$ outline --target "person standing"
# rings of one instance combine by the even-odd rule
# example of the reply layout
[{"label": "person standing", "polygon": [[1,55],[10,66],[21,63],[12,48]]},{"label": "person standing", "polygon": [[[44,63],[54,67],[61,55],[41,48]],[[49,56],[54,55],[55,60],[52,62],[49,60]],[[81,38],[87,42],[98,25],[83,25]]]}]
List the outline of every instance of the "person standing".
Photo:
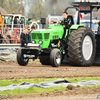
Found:
[{"label": "person standing", "polygon": [[3,38],[2,33],[0,28],[0,43],[4,42],[3,41]]},{"label": "person standing", "polygon": [[28,41],[27,40],[27,35],[28,29],[26,27],[21,34],[20,38],[21,42],[21,47],[23,47],[27,48]]},{"label": "person standing", "polygon": [[[34,25],[31,27],[31,31],[29,31],[29,33],[27,35],[27,39],[28,43],[31,43],[31,32],[35,30],[35,26]],[[29,30],[30,30],[30,29],[29,28]]]},{"label": "person standing", "polygon": [[17,27],[17,17],[15,17],[14,20],[14,27]]}]

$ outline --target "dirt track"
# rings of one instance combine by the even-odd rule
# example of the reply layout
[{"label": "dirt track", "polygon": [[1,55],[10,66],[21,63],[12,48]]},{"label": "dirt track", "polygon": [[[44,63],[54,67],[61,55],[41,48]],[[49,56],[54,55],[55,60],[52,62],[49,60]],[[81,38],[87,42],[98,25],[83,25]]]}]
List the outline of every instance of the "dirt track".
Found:
[{"label": "dirt track", "polygon": [[[18,98],[13,98],[13,99],[14,100],[97,100],[96,97],[97,94],[90,94],[86,95],[87,94],[83,95],[77,95],[65,96],[66,95],[60,96],[62,95],[58,96],[54,96],[48,97],[49,96],[41,97],[30,97],[24,98],[20,98],[16,99]],[[8,100],[12,100],[12,99],[8,99]],[[99,98],[98,97],[98,99],[99,99]]]},{"label": "dirt track", "polygon": [[26,66],[20,66],[16,63],[18,62],[0,62],[0,79],[7,79],[22,78],[40,78],[59,77],[61,78],[66,77],[74,77],[83,76],[81,77],[89,76],[91,77],[96,76],[100,76],[100,66],[83,67],[72,66],[68,65],[65,64],[55,68],[51,66],[44,66],[42,65],[38,62],[28,62],[30,63]]},{"label": "dirt track", "polygon": [[[44,66],[42,65],[38,62],[28,62],[30,63],[26,66],[20,66],[16,63],[18,62],[0,62],[0,79],[14,79],[18,78],[16,79],[23,78],[48,78],[57,77],[55,78],[60,77],[60,78],[69,77],[83,77],[88,76],[92,77],[96,76],[100,76],[100,66],[83,67],[72,66],[64,64],[59,67],[55,68],[51,66]],[[41,94],[36,96],[27,95],[23,95],[22,97],[22,95],[18,97],[19,96],[14,97],[10,96],[11,97],[7,99],[10,100],[18,100],[16,99],[23,100],[52,100],[50,99],[55,100],[55,97],[56,99],[57,100],[61,100],[61,97],[64,100],[66,100],[66,98],[69,100],[96,100],[96,95],[100,93],[100,88],[95,89],[91,90],[92,89],[86,90],[74,90],[70,92],[68,91],[63,91],[58,94],[59,93],[47,94],[49,95],[45,94],[44,96],[41,96]],[[56,98],[57,95],[58,98]],[[67,93],[64,93],[65,92]]]}]

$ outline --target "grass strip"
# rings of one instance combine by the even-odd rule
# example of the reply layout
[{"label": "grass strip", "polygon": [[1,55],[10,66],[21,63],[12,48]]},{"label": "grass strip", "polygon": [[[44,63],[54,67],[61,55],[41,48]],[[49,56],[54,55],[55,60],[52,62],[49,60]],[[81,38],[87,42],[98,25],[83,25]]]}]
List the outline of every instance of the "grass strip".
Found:
[{"label": "grass strip", "polygon": [[[9,94],[7,95],[11,94],[15,95],[16,93],[16,95],[21,94],[25,94],[40,93],[46,93],[54,91],[62,91],[66,90],[66,87],[60,86],[60,87],[46,88],[47,89],[41,88],[36,88],[22,89],[24,90],[19,89],[15,89],[11,91],[4,91],[0,92],[0,94],[5,95],[6,95]],[[0,80],[0,86],[7,86],[13,84],[21,84],[22,82],[26,82],[33,83],[37,84],[41,82],[54,81],[58,79],[63,79],[61,78],[35,78],[33,79],[18,79],[4,80]],[[77,77],[73,78],[63,78],[71,82],[76,83],[83,80],[88,80],[86,81],[95,80],[100,80],[100,77]],[[80,88],[84,89],[82,88],[86,89],[91,88],[95,88],[100,87],[100,85],[96,86],[88,87],[87,86],[81,87]]]},{"label": "grass strip", "polygon": [[1,95],[8,95],[12,94],[13,95],[25,94],[29,94],[38,93],[36,94],[43,93],[47,93],[51,92],[55,91],[53,92],[59,91],[63,91],[67,88],[66,87],[60,86],[60,87],[46,88],[47,89],[41,88],[34,87],[36,88],[34,88],[32,87],[28,89],[21,89],[23,90],[19,89],[15,89],[10,91],[4,91],[0,92]]}]

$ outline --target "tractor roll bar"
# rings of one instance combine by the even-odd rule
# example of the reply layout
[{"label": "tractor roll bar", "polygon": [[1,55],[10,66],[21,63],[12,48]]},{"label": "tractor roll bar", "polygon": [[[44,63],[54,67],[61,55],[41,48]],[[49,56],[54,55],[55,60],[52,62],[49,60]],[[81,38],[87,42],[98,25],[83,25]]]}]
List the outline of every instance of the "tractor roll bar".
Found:
[{"label": "tractor roll bar", "polygon": [[68,7],[64,10],[66,11],[70,8],[74,8],[78,11],[80,10],[76,7]]},{"label": "tractor roll bar", "polygon": [[78,11],[78,15],[77,18],[78,16],[77,24],[81,23],[80,22],[79,14],[79,10],[78,7],[68,7],[64,10],[66,11],[71,8],[77,9],[75,10]]}]

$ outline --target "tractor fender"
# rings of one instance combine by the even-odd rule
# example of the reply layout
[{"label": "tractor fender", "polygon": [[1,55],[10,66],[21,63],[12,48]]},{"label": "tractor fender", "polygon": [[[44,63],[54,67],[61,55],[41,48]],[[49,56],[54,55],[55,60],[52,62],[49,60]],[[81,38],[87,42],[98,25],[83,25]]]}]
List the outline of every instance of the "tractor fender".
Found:
[{"label": "tractor fender", "polygon": [[84,25],[72,25],[70,28],[72,31],[73,29],[76,30],[80,27],[84,27]]}]

